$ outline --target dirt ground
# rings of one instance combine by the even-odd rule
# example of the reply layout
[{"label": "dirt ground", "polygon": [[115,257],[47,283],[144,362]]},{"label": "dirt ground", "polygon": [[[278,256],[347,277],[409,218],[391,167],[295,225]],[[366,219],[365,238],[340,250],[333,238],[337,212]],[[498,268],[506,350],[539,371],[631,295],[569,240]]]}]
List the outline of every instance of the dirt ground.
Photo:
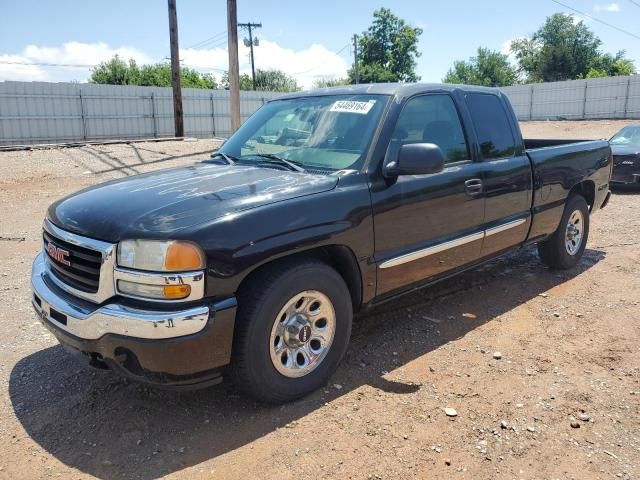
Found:
[{"label": "dirt ground", "polygon": [[[582,265],[568,272],[551,272],[540,263],[531,247],[437,286],[399,299],[359,318],[344,362],[327,387],[297,402],[277,407],[260,405],[238,395],[228,383],[196,392],[173,393],[149,388],[85,368],[63,350],[38,321],[30,305],[29,277],[31,261],[40,247],[41,223],[46,207],[60,196],[107,179],[192,162],[207,155],[215,142],[214,141],[142,143],[0,153],[3,175],[0,181],[0,327],[0,478],[22,479],[59,478],[206,478],[239,479],[267,478],[402,479],[406,478],[515,479],[640,479],[640,192],[616,192],[607,208],[593,217],[589,241]],[[535,122],[522,124],[527,137],[608,138],[622,123],[608,122]],[[457,417],[446,417],[444,407],[455,408]]]}]

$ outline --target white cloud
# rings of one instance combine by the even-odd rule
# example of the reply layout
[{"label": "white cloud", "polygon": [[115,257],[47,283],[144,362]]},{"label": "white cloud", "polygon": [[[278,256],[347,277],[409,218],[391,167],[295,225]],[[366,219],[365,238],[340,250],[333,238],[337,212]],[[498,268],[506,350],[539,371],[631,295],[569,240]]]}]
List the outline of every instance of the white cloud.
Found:
[{"label": "white cloud", "polygon": [[12,80],[19,81],[23,80],[38,81],[48,81],[49,77],[46,71],[40,67],[33,65],[23,65],[31,63],[29,59],[20,55],[0,54],[0,80]]},{"label": "white cloud", "polygon": [[91,65],[95,65],[111,58],[116,54],[125,59],[132,58],[140,63],[146,63],[154,61],[142,52],[134,48],[126,47],[113,48],[104,42],[94,43],[68,42],[59,47],[29,45],[19,54],[0,54],[0,80],[45,81],[59,82],[70,81],[86,81],[90,76]]},{"label": "white cloud", "polygon": [[[86,81],[90,76],[91,66],[107,60],[116,54],[125,59],[133,58],[139,64],[159,62],[165,59],[155,59],[140,50],[130,47],[112,47],[103,42],[93,43],[69,42],[59,46],[48,46],[28,45],[19,54],[0,53],[0,80],[47,81],[59,82],[70,81]],[[322,78],[341,78],[346,76],[349,65],[345,57],[338,55],[318,43],[301,50],[295,50],[282,47],[275,42],[261,39],[259,46],[254,47],[256,68],[267,69],[279,69],[292,76],[305,88],[310,88],[315,80]],[[194,68],[201,72],[212,73],[219,77],[228,67],[227,48],[199,49],[181,49],[180,53],[182,65]],[[250,73],[249,48],[241,44],[239,48],[240,69],[242,73]],[[61,64],[66,66],[60,67],[36,64]],[[72,68],[68,65],[79,65]]]},{"label": "white cloud", "polygon": [[620,7],[618,3],[609,3],[607,4],[598,4],[594,5],[593,10],[598,13],[603,12],[607,12],[616,13],[621,11]]},{"label": "white cloud", "polygon": [[[256,69],[276,69],[281,70],[293,77],[305,88],[310,88],[315,80],[322,78],[344,78],[350,65],[345,58],[329,50],[321,44],[314,44],[307,48],[298,51],[282,47],[275,42],[261,39],[260,45],[254,48]],[[206,72],[220,73],[228,68],[228,56],[226,48],[217,48],[199,50],[189,49],[181,50],[180,55],[184,65]],[[239,48],[240,72],[249,74],[251,70],[249,55],[249,48],[241,44]]]}]

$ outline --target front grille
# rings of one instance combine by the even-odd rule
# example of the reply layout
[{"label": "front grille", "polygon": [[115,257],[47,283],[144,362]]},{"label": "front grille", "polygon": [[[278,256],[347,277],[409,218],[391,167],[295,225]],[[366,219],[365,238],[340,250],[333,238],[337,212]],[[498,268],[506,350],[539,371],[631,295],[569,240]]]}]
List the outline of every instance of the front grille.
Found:
[{"label": "front grille", "polygon": [[[98,291],[100,279],[100,270],[102,262],[102,254],[97,251],[78,246],[53,236],[48,231],[43,231],[44,250],[46,253],[48,262],[51,267],[51,272],[62,282],[78,290],[89,293],[95,293]],[[64,255],[62,259],[53,257],[48,244],[52,244],[58,252],[63,251]]]}]

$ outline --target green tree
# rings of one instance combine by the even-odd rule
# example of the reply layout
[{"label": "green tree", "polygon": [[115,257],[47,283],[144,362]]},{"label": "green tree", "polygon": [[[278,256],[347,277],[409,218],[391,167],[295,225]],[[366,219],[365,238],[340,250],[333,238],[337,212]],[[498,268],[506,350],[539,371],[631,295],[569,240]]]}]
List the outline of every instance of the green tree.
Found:
[{"label": "green tree", "polygon": [[135,60],[131,59],[127,63],[116,54],[113,58],[100,64],[92,69],[91,82],[93,83],[117,85],[136,85],[139,80],[139,76],[140,72]]},{"label": "green tree", "polygon": [[319,79],[313,82],[313,88],[324,88],[340,86],[349,85],[351,82],[349,78],[329,78],[325,79]]},{"label": "green tree", "polygon": [[[116,54],[111,60],[103,62],[92,70],[91,82],[101,84],[123,85],[156,86],[166,87],[171,86],[171,66],[167,63],[161,63],[139,67],[134,60],[130,59],[128,63],[123,60]],[[186,88],[198,88],[213,89],[218,88],[217,82],[211,75],[202,73],[184,66],[181,70],[181,87]]]},{"label": "green tree", "polygon": [[[293,77],[289,76],[281,70],[268,70],[256,69],[256,90],[262,91],[287,92],[299,91],[301,88]],[[239,78],[240,86],[240,90],[253,90],[253,83],[251,75],[247,74],[241,74]],[[229,89],[228,70],[222,75],[221,84],[222,88]]]},{"label": "green tree", "polygon": [[[373,13],[374,20],[367,30],[359,36],[359,48],[357,58],[359,75],[361,83],[390,82],[415,82],[421,78],[415,73],[416,63],[416,58],[421,55],[418,49],[418,40],[422,32],[421,28],[408,26],[403,20],[392,13],[390,9],[381,8]],[[349,71],[349,78],[351,83],[355,83],[355,71],[352,67]]]},{"label": "green tree", "polygon": [[477,56],[471,57],[468,61],[460,60],[454,62],[453,66],[447,73],[443,81],[445,83],[453,83],[488,86],[495,87],[512,85],[516,83],[518,78],[517,70],[509,63],[508,56],[496,51],[485,48],[479,47],[477,51]]},{"label": "green tree", "polygon": [[590,71],[592,75],[598,75],[604,72],[608,75],[620,75],[632,73],[635,69],[632,61],[625,58],[623,50],[614,56],[600,52],[601,40],[581,21],[576,22],[572,16],[558,13],[547,18],[544,25],[529,38],[518,39],[511,43],[511,50],[515,55],[518,62],[520,73],[530,82],[542,82],[566,80],[588,77]]},{"label": "green tree", "polygon": [[586,76],[588,78],[625,75],[632,75],[635,71],[635,64],[629,59],[625,58],[626,51],[622,50],[613,55],[606,53],[601,55],[592,63]]}]

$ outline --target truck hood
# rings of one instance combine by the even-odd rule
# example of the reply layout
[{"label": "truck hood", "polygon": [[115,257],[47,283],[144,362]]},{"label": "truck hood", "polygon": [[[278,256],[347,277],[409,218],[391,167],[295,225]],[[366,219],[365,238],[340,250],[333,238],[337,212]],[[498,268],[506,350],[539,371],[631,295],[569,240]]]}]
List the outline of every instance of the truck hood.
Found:
[{"label": "truck hood", "polygon": [[128,238],[170,238],[171,234],[208,222],[220,217],[272,203],[334,189],[338,181],[336,176],[319,175],[248,166],[226,166],[211,164],[198,164],[190,166],[163,170],[112,181],[87,188],[60,200],[50,206],[48,212],[48,219],[61,228],[87,237],[113,242]]}]

